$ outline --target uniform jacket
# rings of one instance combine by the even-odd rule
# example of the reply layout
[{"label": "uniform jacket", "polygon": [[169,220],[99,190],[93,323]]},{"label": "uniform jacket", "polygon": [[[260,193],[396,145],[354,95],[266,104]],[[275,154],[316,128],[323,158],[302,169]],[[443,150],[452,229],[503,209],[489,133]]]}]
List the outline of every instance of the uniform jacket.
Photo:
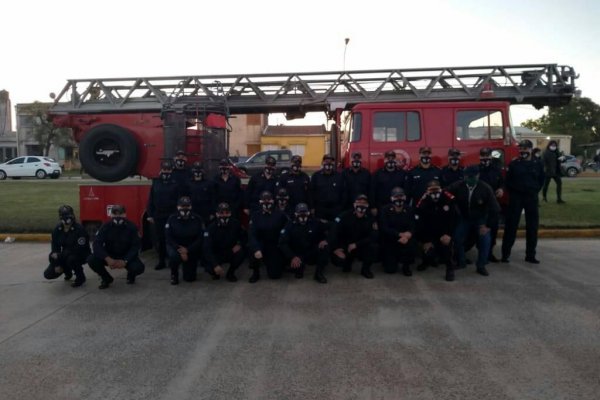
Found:
[{"label": "uniform jacket", "polygon": [[415,216],[412,209],[409,207],[404,206],[401,211],[397,212],[393,204],[387,204],[381,211],[379,215],[379,228],[382,239],[384,243],[395,243],[398,241],[400,233],[408,232],[415,233]]},{"label": "uniform jacket", "polygon": [[345,182],[346,192],[346,207],[351,207],[355,199],[359,194],[370,195],[371,181],[371,175],[367,169],[361,167],[357,172],[350,168],[345,169],[342,173]]},{"label": "uniform jacket", "polygon": [[543,153],[542,157],[544,166],[544,171],[545,175],[549,177],[553,177],[560,176],[561,174],[559,156],[558,150],[553,151],[547,148]]},{"label": "uniform jacket", "polygon": [[217,220],[213,221],[204,232],[203,255],[210,269],[214,269],[217,264],[217,256],[230,252],[235,245],[243,246],[245,239],[245,235],[240,222],[236,219],[230,218],[226,225],[219,225]]},{"label": "uniform jacket", "polygon": [[176,211],[177,202],[181,194],[181,186],[172,178],[166,181],[158,178],[152,180],[152,185],[150,191],[147,210],[150,217],[155,218],[166,218]]},{"label": "uniform jacket", "polygon": [[357,217],[353,210],[347,210],[335,219],[332,229],[330,231],[330,236],[328,241],[330,244],[330,248],[334,250],[340,248],[346,249],[349,244],[355,243],[360,247],[369,246],[376,240],[375,220],[368,214],[361,218]]},{"label": "uniform jacket", "polygon": [[322,170],[321,170],[314,173],[311,179],[311,196],[314,208],[324,207],[325,208],[334,208],[339,207],[340,211],[344,203],[344,198],[345,190],[343,178],[341,174],[335,171],[329,174],[324,174]]},{"label": "uniform jacket", "polygon": [[440,173],[440,181],[442,188],[445,188],[456,182],[464,179],[464,168],[460,165],[455,171],[448,165],[443,167]]},{"label": "uniform jacket", "polygon": [[93,243],[93,254],[98,258],[103,259],[109,256],[115,259],[122,259],[128,262],[135,260],[138,256],[141,245],[141,241],[136,227],[130,220],[124,220],[123,224],[117,225],[110,221],[103,224],[98,231],[95,239]]},{"label": "uniform jacket", "polygon": [[417,230],[417,235],[420,241],[427,243],[436,241],[444,235],[453,236],[458,220],[458,209],[453,195],[444,190],[441,194],[439,201],[433,201],[429,195],[425,194],[418,203],[416,208]]},{"label": "uniform jacket", "polygon": [[216,208],[215,197],[215,185],[214,181],[203,179],[198,181],[192,180],[188,182],[187,189],[192,201],[192,208],[193,212],[198,214],[202,217],[204,221],[207,221],[209,216],[214,213]]},{"label": "uniform jacket", "polygon": [[279,241],[279,236],[281,231],[288,222],[287,217],[280,211],[275,209],[270,213],[266,213],[262,211],[255,211],[251,216],[249,226],[249,237],[248,246],[251,252],[262,251],[269,249],[273,249],[277,248]]},{"label": "uniform jacket", "polygon": [[252,209],[256,209],[258,206],[260,194],[264,191],[269,191],[274,197],[275,195],[276,186],[278,178],[274,175],[269,178],[267,178],[263,172],[255,175],[250,178],[245,194],[245,208]]},{"label": "uniform jacket", "polygon": [[67,231],[61,222],[55,227],[52,233],[51,248],[51,252],[60,254],[63,253],[76,255],[81,258],[87,257],[90,253],[89,235],[83,226],[74,222]]},{"label": "uniform jacket", "polygon": [[472,221],[484,221],[487,227],[494,226],[497,222],[500,208],[495,196],[494,192],[488,184],[480,180],[477,183],[469,201],[469,190],[467,185],[464,181],[456,182],[447,189],[455,198],[457,207],[460,213],[460,217]]},{"label": "uniform jacket", "polygon": [[502,174],[502,170],[497,166],[492,164],[488,166],[479,165],[480,171],[480,175],[479,179],[485,182],[490,185],[494,192],[500,188],[504,188],[504,179]]},{"label": "uniform jacket", "polygon": [[165,226],[165,238],[167,246],[177,249],[180,246],[187,248],[189,252],[197,253],[201,250],[203,234],[202,221],[201,216],[192,213],[188,219],[184,219],[176,214],[174,214],[169,217]]},{"label": "uniform jacket", "polygon": [[301,224],[297,221],[289,221],[281,232],[279,245],[284,255],[288,260],[298,256],[302,259],[312,252],[316,251],[320,242],[326,239],[326,234],[324,226],[321,222],[311,217],[307,220],[306,224]]},{"label": "uniform jacket", "polygon": [[215,205],[224,202],[229,204],[233,214],[239,212],[242,201],[241,196],[242,198],[241,182],[239,178],[230,174],[225,182],[220,175],[217,175],[214,180],[215,198]]},{"label": "uniform jacket", "polygon": [[384,168],[382,168],[376,171],[371,180],[371,194],[369,197],[371,208],[377,208],[382,207],[389,203],[392,189],[395,187],[405,188],[406,184],[406,172],[400,168],[393,171],[389,171]]},{"label": "uniform jacket", "polygon": [[299,171],[296,175],[292,172],[282,174],[277,183],[277,187],[286,189],[290,197],[289,202],[293,208],[300,203],[306,203],[312,209],[312,203],[310,193],[310,178],[304,171]]},{"label": "uniform jacket", "polygon": [[524,160],[520,158],[517,158],[510,162],[506,176],[506,187],[510,194],[525,195],[536,195],[541,189],[544,183],[545,178],[542,165],[539,162],[531,160]]},{"label": "uniform jacket", "polygon": [[424,168],[419,164],[407,173],[406,182],[406,187],[407,197],[412,199],[413,206],[415,205],[426,191],[428,182],[432,180],[436,180],[440,181],[441,171],[437,166],[432,165],[428,168]]}]

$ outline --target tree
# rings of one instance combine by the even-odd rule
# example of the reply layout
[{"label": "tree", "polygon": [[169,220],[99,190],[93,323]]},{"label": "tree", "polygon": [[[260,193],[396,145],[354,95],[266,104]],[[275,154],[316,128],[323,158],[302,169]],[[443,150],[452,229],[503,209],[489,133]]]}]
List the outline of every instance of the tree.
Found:
[{"label": "tree", "polygon": [[48,118],[48,112],[50,105],[36,101],[27,107],[26,106],[25,112],[32,117],[33,133],[34,137],[41,147],[43,152],[42,156],[47,156],[52,145],[64,147],[71,146],[73,145],[71,129],[67,128],[61,128],[54,125]]},{"label": "tree", "polygon": [[541,132],[548,134],[563,134],[572,135],[572,154],[579,155],[583,153],[583,148],[578,145],[600,141],[600,106],[594,102],[589,98],[573,98],[569,104],[565,106],[550,109],[547,115],[535,120],[528,120],[522,123],[522,126]]}]

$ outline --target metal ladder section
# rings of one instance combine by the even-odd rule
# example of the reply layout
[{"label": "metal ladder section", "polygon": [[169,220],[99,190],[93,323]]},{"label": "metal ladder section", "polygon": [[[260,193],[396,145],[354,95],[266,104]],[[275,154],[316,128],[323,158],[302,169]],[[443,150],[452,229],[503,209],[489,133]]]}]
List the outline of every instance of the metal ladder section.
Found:
[{"label": "metal ladder section", "polygon": [[331,111],[338,109],[347,109],[359,103],[499,100],[533,105],[537,107],[566,104],[576,92],[575,81],[578,77],[573,67],[554,64],[522,65],[375,70],[256,74],[88,79],[70,79],[56,98],[50,113],[108,113],[166,111],[185,112],[201,109],[221,113],[223,109],[232,114],[284,112]]}]

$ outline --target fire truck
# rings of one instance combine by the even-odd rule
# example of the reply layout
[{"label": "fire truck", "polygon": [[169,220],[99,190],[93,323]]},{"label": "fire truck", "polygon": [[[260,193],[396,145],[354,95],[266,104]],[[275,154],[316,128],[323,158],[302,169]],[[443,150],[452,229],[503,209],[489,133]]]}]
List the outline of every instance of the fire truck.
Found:
[{"label": "fire truck", "polygon": [[[269,113],[285,113],[287,118],[301,118],[308,112],[325,112],[331,122],[331,152],[341,168],[349,165],[349,153],[362,152],[364,165],[372,171],[381,168],[384,151],[395,150],[404,168],[415,166],[420,146],[431,146],[434,163],[440,166],[445,163],[448,148],[455,147],[461,151],[464,165],[478,162],[479,148],[491,147],[498,162],[505,167],[517,153],[515,136],[510,117],[510,104],[530,104],[537,107],[566,105],[577,92],[575,82],[577,76],[573,67],[554,64],[519,65],[288,73],[92,79],[72,79],[56,96],[49,113],[55,125],[71,128],[79,147],[80,162],[87,173],[101,182],[118,182],[134,175],[151,178],[157,175],[161,159],[172,158],[178,150],[184,150],[190,161],[200,160],[210,174],[216,171],[219,160],[228,156],[229,117],[236,114]],[[113,183],[80,186],[80,210],[82,224],[92,229],[108,219],[111,204],[125,204],[131,220],[142,226],[149,186],[147,181],[138,185]]]}]

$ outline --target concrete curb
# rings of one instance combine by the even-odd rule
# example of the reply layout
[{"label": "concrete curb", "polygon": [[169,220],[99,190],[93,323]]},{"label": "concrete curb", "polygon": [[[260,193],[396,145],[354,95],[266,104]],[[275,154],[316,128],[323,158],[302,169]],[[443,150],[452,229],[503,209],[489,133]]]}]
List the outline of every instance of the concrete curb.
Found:
[{"label": "concrete curb", "polygon": [[[554,238],[558,239],[571,238],[600,238],[600,229],[543,229],[538,232],[538,238]],[[51,234],[39,233],[17,233],[13,234],[7,233],[0,233],[0,241],[4,242],[8,237],[11,242],[51,242]],[[525,231],[520,229],[516,235],[520,238],[525,237]],[[502,238],[503,234],[503,230],[499,230],[498,234],[498,238]]]}]

